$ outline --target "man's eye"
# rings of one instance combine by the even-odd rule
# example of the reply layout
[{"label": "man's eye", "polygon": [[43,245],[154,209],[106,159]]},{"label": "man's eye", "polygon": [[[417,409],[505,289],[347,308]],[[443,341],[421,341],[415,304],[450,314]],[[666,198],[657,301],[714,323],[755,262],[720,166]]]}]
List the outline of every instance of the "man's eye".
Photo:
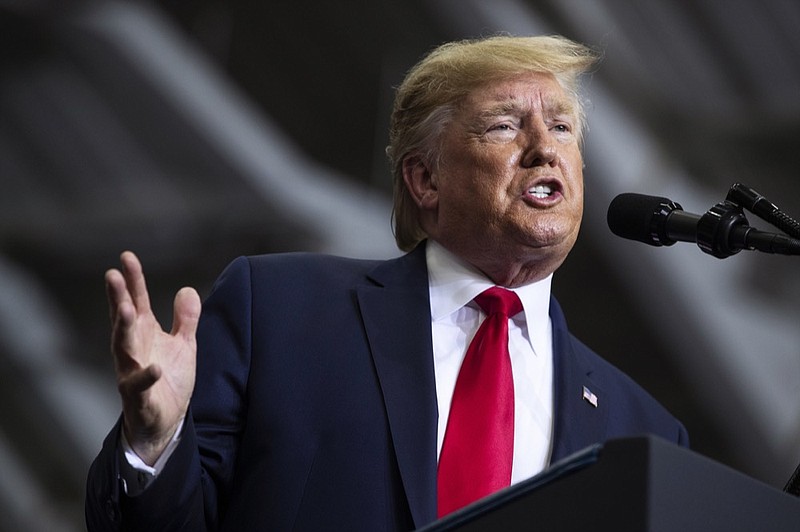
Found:
[{"label": "man's eye", "polygon": [[501,123],[489,127],[484,134],[484,138],[491,141],[500,142],[506,142],[511,140],[516,137],[517,129],[513,124],[505,123]]},{"label": "man's eye", "polygon": [[570,127],[568,125],[564,124],[558,124],[553,127],[555,131],[567,133],[571,131]]}]

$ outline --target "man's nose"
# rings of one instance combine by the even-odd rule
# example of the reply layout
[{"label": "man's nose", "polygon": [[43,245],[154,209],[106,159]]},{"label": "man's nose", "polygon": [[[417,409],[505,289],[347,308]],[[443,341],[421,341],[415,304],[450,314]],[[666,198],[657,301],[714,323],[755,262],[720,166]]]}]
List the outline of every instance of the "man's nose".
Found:
[{"label": "man's nose", "polygon": [[538,124],[527,133],[526,144],[521,163],[525,167],[545,166],[548,165],[555,166],[558,156],[558,152],[555,140],[545,124]]}]

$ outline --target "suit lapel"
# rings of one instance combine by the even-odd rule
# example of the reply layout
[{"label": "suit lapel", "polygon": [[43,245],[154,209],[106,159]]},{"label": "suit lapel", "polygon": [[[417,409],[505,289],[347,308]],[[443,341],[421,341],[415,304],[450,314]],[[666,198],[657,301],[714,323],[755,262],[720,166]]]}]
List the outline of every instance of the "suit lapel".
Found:
[{"label": "suit lapel", "polygon": [[550,313],[553,325],[554,355],[554,418],[554,438],[551,464],[590,445],[604,440],[610,406],[605,399],[604,391],[600,384],[593,379],[591,365],[573,345],[574,340],[568,331],[562,311],[555,300],[551,300]]},{"label": "suit lapel", "polygon": [[369,275],[376,284],[358,287],[358,298],[367,335],[382,391],[399,468],[412,516],[417,527],[436,519],[436,435],[438,414],[434,379],[428,283],[423,245],[410,254],[382,264]]}]

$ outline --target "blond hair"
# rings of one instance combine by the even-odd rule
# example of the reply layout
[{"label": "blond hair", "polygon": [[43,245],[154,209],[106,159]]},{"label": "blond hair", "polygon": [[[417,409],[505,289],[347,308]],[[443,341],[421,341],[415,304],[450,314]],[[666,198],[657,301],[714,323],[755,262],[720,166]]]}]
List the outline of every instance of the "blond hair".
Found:
[{"label": "blond hair", "polygon": [[417,155],[429,165],[438,165],[438,141],[444,128],[449,124],[457,107],[466,95],[484,84],[531,72],[543,72],[553,74],[567,94],[574,100],[578,121],[578,135],[581,139],[585,120],[583,101],[579,92],[579,76],[587,71],[598,59],[598,53],[592,49],[559,36],[516,37],[504,35],[475,40],[467,40],[447,43],[435,49],[412,68],[396,92],[389,133],[389,145],[386,150],[392,166],[394,195],[393,220],[396,243],[401,250],[409,251],[427,237],[418,220],[418,210],[405,185],[403,177],[403,161],[411,154]]}]

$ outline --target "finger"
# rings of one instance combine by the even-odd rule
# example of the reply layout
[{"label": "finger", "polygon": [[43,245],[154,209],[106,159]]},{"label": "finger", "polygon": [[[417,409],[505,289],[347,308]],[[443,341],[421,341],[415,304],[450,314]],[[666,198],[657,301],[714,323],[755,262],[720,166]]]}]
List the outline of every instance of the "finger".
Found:
[{"label": "finger", "polygon": [[117,318],[111,330],[111,352],[114,356],[114,365],[116,369],[118,378],[140,370],[142,366],[148,363],[150,359],[148,355],[147,348],[142,345],[142,337],[136,333],[136,312],[130,303],[123,303],[119,307]]},{"label": "finger", "polygon": [[142,403],[142,394],[155,384],[161,376],[162,372],[158,365],[153,364],[138,371],[133,371],[118,379],[118,389],[124,401],[132,401],[134,405]]},{"label": "finger", "polygon": [[110,312],[112,318],[111,339],[111,348],[118,364],[118,370],[125,372],[129,371],[132,365],[137,368],[140,361],[135,354],[137,338],[141,340],[141,335],[137,334],[137,322],[138,312],[128,288],[124,273],[112,268],[106,275]]},{"label": "finger", "polygon": [[126,251],[121,254],[120,260],[123,268],[123,273],[128,291],[135,307],[138,313],[150,312],[150,302],[141,263],[138,258],[133,252]]},{"label": "finger", "polygon": [[189,340],[193,340],[196,333],[202,306],[200,298],[196,290],[190,287],[184,287],[175,295],[173,310],[174,311],[172,333],[174,335],[179,335]]},{"label": "finger", "polygon": [[115,319],[112,325],[111,338],[111,350],[114,357],[118,375],[124,375],[136,368],[138,368],[141,361],[137,358],[135,345],[136,341],[136,336],[134,328],[135,322],[135,309],[130,301],[124,301],[117,306]]},{"label": "finger", "polygon": [[111,348],[117,362],[118,370],[126,371],[130,363],[129,357],[133,334],[132,327],[135,321],[135,309],[123,275],[119,270],[111,269],[105,274],[106,286],[111,322]]},{"label": "finger", "polygon": [[109,309],[110,320],[113,325],[117,320],[119,304],[126,301],[132,304],[123,275],[118,269],[109,269],[105,275],[105,282],[106,292]]}]

